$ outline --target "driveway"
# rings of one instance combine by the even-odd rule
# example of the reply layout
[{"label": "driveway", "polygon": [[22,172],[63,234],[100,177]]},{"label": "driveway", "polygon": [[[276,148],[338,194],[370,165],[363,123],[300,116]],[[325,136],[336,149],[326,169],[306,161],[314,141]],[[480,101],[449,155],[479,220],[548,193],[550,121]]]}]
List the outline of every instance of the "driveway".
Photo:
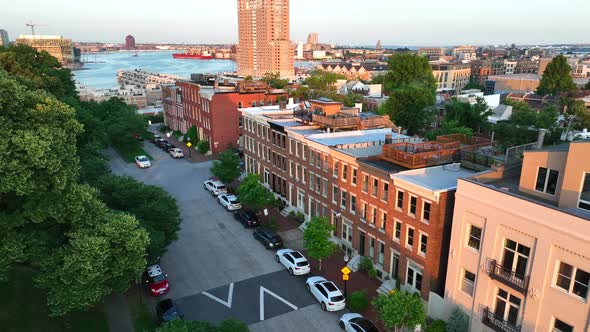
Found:
[{"label": "driveway", "polygon": [[[296,330],[301,331],[340,331],[336,321],[341,313],[323,313],[311,295],[306,292],[304,286],[305,277],[290,277],[274,259],[274,252],[267,250],[252,237],[252,230],[245,228],[217,203],[216,199],[203,189],[203,182],[210,177],[211,162],[197,163],[174,159],[147,141],[144,148],[154,159],[150,169],[139,169],[133,164],[126,164],[111,150],[111,168],[115,174],[131,176],[145,183],[162,187],[177,199],[183,221],[177,241],[171,244],[161,260],[161,265],[169,275],[171,290],[166,296],[176,300],[187,319],[206,320],[215,323],[229,317],[234,317],[249,323],[254,331]],[[229,302],[230,287],[233,291],[231,306]],[[261,302],[264,309],[261,314]]]}]

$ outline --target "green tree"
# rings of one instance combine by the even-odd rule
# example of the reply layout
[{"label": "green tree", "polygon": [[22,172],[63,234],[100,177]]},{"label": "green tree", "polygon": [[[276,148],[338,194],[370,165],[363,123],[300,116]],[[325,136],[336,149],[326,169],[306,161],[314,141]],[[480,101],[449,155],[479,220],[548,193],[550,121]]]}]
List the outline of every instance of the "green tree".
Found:
[{"label": "green tree", "polygon": [[204,155],[210,151],[210,144],[209,142],[205,140],[201,140],[196,144],[196,148],[200,153]]},{"label": "green tree", "polygon": [[[389,70],[387,74],[385,88],[390,91],[410,86],[414,86],[420,88],[424,88],[432,94],[432,98],[434,99],[437,85],[430,65],[427,59],[414,54],[402,53],[398,53],[390,57],[388,61]],[[433,99],[432,104],[435,103]]]},{"label": "green tree", "polygon": [[190,140],[193,144],[197,144],[199,142],[197,134],[197,130],[196,126],[192,125],[188,130],[186,135],[185,135],[187,140],[191,139]]},{"label": "green tree", "polygon": [[334,85],[338,79],[347,79],[344,75],[334,73],[321,70],[314,70],[309,73],[309,77],[304,81],[308,85],[309,89],[314,90],[320,91],[326,93],[335,93],[336,89]]},{"label": "green tree", "polygon": [[585,88],[586,90],[590,90],[590,80],[586,83]]},{"label": "green tree", "polygon": [[330,240],[334,228],[325,217],[313,217],[308,223],[303,235],[304,245],[309,256],[319,261],[319,269],[321,272],[322,266],[322,260],[333,255],[336,249],[336,245]]},{"label": "green tree", "polygon": [[393,329],[398,332],[404,327],[412,330],[418,325],[424,324],[426,320],[426,315],[423,302],[418,294],[414,294],[403,291],[395,291],[389,294],[380,294],[377,298],[373,300],[373,306],[379,320],[382,321],[387,329]]},{"label": "green tree", "polygon": [[384,104],[383,109],[390,117],[396,125],[407,130],[409,135],[414,135],[428,125],[432,120],[432,113],[425,108],[435,103],[435,99],[430,90],[412,85],[406,87],[398,88],[392,91],[389,98]]},{"label": "green tree", "polygon": [[561,107],[567,111],[565,113],[568,124],[570,121],[572,127],[577,130],[590,129],[590,113],[586,110],[586,106],[582,100],[577,100],[569,98],[563,98],[560,102]]},{"label": "green tree", "polygon": [[469,128],[461,126],[457,121],[451,120],[445,120],[442,124],[441,128],[429,132],[425,135],[428,140],[432,141],[436,140],[437,136],[453,134],[463,134],[469,137],[473,136],[473,131]]},{"label": "green tree", "polygon": [[274,202],[275,198],[273,194],[265,187],[261,183],[261,178],[257,175],[253,174],[249,174],[241,183],[237,190],[240,200],[243,203],[253,210],[258,211],[262,208]]},{"label": "green tree", "polygon": [[222,321],[218,327],[217,331],[220,332],[248,332],[250,331],[247,325],[239,320],[234,319],[229,319]]},{"label": "green tree", "polygon": [[130,177],[124,177],[109,175],[101,178],[96,184],[100,192],[101,199],[112,209],[129,213],[135,216],[140,222],[141,227],[148,232],[150,239],[148,250],[149,259],[154,259],[162,255],[165,251],[166,246],[176,239],[180,226],[181,221],[180,214],[176,200],[162,188],[144,184]]},{"label": "green tree", "polygon": [[211,173],[219,178],[223,182],[227,184],[232,182],[241,174],[240,165],[240,158],[236,155],[232,149],[229,149],[219,154],[218,158],[213,164],[211,168]]},{"label": "green tree", "polygon": [[276,73],[267,73],[263,76],[262,80],[268,83],[270,87],[277,89],[282,89],[286,87],[289,83],[289,79],[281,79],[280,73],[278,72]]},{"label": "green tree", "polygon": [[467,332],[469,328],[469,317],[457,306],[452,313],[446,325],[446,332]]},{"label": "green tree", "polygon": [[468,82],[466,86],[463,88],[464,90],[477,89],[481,91],[485,91],[485,87],[475,82],[471,81],[469,82]]},{"label": "green tree", "polygon": [[493,114],[489,107],[483,98],[478,97],[473,105],[468,102],[462,102],[454,98],[446,105],[445,104],[446,114],[445,120],[452,121],[456,121],[460,126],[469,128],[475,132],[479,132],[483,129],[486,129],[490,127],[488,120],[489,116]]},{"label": "green tree", "polygon": [[156,332],[246,332],[250,331],[247,325],[240,321],[230,318],[221,322],[219,326],[215,326],[212,324],[207,322],[191,321],[177,319],[166,323],[156,329]]},{"label": "green tree", "polygon": [[556,95],[563,92],[567,92],[575,89],[576,86],[570,74],[571,72],[571,68],[564,55],[558,55],[557,57],[553,58],[546,68],[544,72],[536,92],[541,95],[548,95],[546,94]]}]

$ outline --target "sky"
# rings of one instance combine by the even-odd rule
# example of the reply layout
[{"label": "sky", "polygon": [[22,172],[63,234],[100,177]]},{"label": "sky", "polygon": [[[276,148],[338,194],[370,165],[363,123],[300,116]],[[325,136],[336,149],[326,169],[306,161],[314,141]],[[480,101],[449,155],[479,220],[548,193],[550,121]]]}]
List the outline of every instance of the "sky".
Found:
[{"label": "sky", "polygon": [[[292,41],[305,40],[309,32],[318,32],[320,42],[350,45],[375,45],[380,38],[383,45],[422,46],[441,46],[465,44],[484,45],[526,44],[531,45],[566,43],[590,43],[590,0],[515,0],[469,1],[447,0],[290,0],[291,36]],[[134,35],[137,43],[237,43],[237,0],[117,0],[82,1],[78,0],[18,0],[8,6],[0,5],[0,28],[8,31],[10,39],[14,40],[20,34],[30,34],[30,29],[25,26],[28,21],[43,25],[36,28],[36,34],[60,34],[75,41],[122,42],[127,34]]]}]

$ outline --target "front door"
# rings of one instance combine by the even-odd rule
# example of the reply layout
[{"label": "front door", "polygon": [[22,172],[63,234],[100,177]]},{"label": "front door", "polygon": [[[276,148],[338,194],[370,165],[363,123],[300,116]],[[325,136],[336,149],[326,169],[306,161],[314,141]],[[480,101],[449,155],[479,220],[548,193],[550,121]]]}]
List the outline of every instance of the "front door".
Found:
[{"label": "front door", "polygon": [[365,256],[365,244],[366,236],[365,232],[361,231],[359,233],[359,250],[358,250],[360,257]]}]

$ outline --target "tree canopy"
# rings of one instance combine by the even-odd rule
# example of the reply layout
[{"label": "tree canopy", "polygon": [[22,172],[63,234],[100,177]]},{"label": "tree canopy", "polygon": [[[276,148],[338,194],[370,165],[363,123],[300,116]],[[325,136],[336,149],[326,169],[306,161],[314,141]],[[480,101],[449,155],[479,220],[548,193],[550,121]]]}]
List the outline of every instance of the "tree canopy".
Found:
[{"label": "tree canopy", "polygon": [[386,75],[386,82],[384,88],[390,91],[410,86],[414,86],[419,88],[423,88],[431,92],[434,99],[436,88],[436,81],[432,73],[431,67],[427,59],[414,54],[402,53],[395,53],[388,61],[389,72]]},{"label": "tree canopy", "polygon": [[336,249],[335,244],[330,240],[332,232],[334,228],[325,217],[313,217],[308,223],[303,235],[304,245],[309,256],[319,261],[319,271],[321,268],[322,260],[333,255]]},{"label": "tree canopy", "polygon": [[211,169],[212,174],[216,176],[224,183],[229,184],[235,180],[241,174],[240,165],[240,159],[238,155],[236,155],[232,149],[228,149],[218,155],[218,159],[214,161],[213,165]]},{"label": "tree canopy", "polygon": [[454,134],[463,134],[469,137],[473,136],[473,131],[469,128],[460,125],[458,121],[452,120],[445,120],[440,128],[436,130],[427,132],[425,136],[431,141],[435,141],[437,136]]},{"label": "tree canopy", "polygon": [[571,68],[564,55],[558,55],[557,57],[553,58],[546,68],[543,74],[539,85],[536,92],[541,95],[548,95],[546,94],[556,95],[563,92],[567,92],[576,88],[576,86],[570,74],[571,72]]},{"label": "tree canopy", "polygon": [[246,332],[250,331],[247,325],[240,321],[233,319],[227,319],[221,322],[219,326],[216,326],[210,323],[206,322],[192,321],[176,319],[176,320],[171,321],[164,324],[160,327],[156,329],[156,332]]},{"label": "tree canopy", "polygon": [[373,307],[377,314],[379,320],[383,322],[386,328],[398,331],[405,327],[412,331],[418,325],[424,324],[426,320],[426,315],[423,302],[418,293],[410,293],[403,291],[395,290],[389,294],[380,294],[373,302]]},{"label": "tree canopy", "polygon": [[489,107],[483,98],[477,98],[475,105],[468,102],[462,102],[454,98],[445,105],[446,113],[445,120],[452,121],[456,121],[460,126],[469,128],[474,132],[479,132],[490,127],[488,120],[489,116],[493,114]]},{"label": "tree canopy", "polygon": [[277,89],[282,89],[286,87],[289,83],[289,79],[282,79],[279,72],[275,73],[267,73],[263,76],[262,80],[268,83],[270,87]]},{"label": "tree canopy", "polygon": [[588,90],[590,90],[590,79],[585,85],[585,89]]},{"label": "tree canopy", "polygon": [[275,201],[274,195],[265,187],[261,184],[261,179],[258,175],[254,174],[249,174],[241,183],[237,190],[239,197],[240,201],[246,205],[253,210],[258,211],[265,206],[270,204]]}]

